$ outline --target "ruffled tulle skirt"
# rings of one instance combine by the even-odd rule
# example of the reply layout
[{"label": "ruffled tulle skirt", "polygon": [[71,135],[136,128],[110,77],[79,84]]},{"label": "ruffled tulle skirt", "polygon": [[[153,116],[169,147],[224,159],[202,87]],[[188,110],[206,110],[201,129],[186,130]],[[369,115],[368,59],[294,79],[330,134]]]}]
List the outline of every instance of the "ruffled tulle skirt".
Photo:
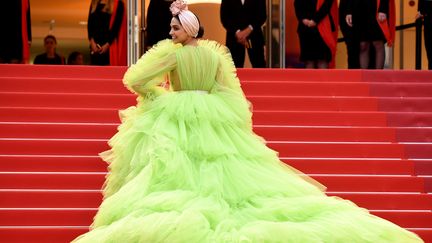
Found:
[{"label": "ruffled tulle skirt", "polygon": [[268,242],[422,242],[417,236],[387,221],[374,216],[349,201],[324,195],[324,187],[312,179],[279,161],[277,153],[265,146],[265,141],[253,133],[251,127],[251,114],[240,97],[224,93],[209,94],[197,91],[183,91],[164,94],[147,103],[122,111],[122,123],[119,127],[119,131],[109,142],[112,149],[101,154],[109,164],[110,173],[104,186],[104,199],[95,218],[90,232],[77,238],[78,242]]}]

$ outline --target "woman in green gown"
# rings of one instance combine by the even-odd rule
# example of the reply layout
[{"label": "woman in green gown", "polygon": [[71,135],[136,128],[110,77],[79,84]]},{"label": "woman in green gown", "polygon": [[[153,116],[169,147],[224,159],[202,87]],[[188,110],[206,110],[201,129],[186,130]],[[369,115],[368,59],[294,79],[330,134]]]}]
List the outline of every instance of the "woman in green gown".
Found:
[{"label": "woman in green gown", "polygon": [[[122,123],[117,134],[108,142],[112,149],[101,154],[108,163],[110,172],[104,186],[104,200],[100,207],[89,232],[77,238],[77,242],[290,242],[423,242],[416,235],[390,222],[369,214],[367,210],[341,198],[325,196],[324,186],[280,161],[277,153],[266,146],[264,140],[253,133],[249,104],[242,91],[231,56],[226,48],[213,41],[199,40],[199,21],[181,0],[177,0],[171,7],[174,16],[171,22],[171,39],[160,42],[129,68],[124,77],[125,86],[140,96],[138,104],[122,112]],[[171,91],[160,86],[168,78],[170,82]]]}]

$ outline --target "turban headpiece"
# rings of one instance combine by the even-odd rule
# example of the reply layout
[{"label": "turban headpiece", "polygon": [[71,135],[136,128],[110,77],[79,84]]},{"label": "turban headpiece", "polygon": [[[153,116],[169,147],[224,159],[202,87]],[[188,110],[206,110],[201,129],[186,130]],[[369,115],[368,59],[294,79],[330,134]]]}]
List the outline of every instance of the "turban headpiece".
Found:
[{"label": "turban headpiece", "polygon": [[171,3],[170,10],[173,16],[177,16],[179,19],[182,26],[185,30],[187,34],[193,37],[197,37],[200,25],[198,19],[195,14],[188,10],[187,4],[186,1],[182,0],[177,0],[172,3],[172,5]]}]

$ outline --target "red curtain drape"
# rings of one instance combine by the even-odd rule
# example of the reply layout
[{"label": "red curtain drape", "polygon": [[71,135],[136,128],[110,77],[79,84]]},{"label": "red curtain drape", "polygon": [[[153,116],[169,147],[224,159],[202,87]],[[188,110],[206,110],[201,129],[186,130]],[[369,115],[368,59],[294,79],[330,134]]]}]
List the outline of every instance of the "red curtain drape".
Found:
[{"label": "red curtain drape", "polygon": [[[326,44],[330,49],[332,54],[332,60],[330,64],[330,68],[335,68],[335,59],[337,46],[338,32],[338,25],[339,27],[338,18],[338,11],[337,0],[334,0],[330,11],[330,15],[328,15],[319,23],[317,27],[321,36]],[[317,3],[317,11],[320,9],[323,4],[325,0],[318,0]],[[330,17],[331,16],[334,23],[334,25],[335,29],[333,30],[332,31]]]},{"label": "red curtain drape", "polygon": [[[127,32],[126,13],[125,8],[126,10],[126,6],[124,3],[124,10],[120,29],[117,38],[111,43],[110,48],[110,65],[115,66],[126,66],[127,64]],[[111,28],[114,22],[117,13],[117,9],[118,5],[121,0],[118,0],[114,2],[113,11],[110,22],[110,28]]]}]

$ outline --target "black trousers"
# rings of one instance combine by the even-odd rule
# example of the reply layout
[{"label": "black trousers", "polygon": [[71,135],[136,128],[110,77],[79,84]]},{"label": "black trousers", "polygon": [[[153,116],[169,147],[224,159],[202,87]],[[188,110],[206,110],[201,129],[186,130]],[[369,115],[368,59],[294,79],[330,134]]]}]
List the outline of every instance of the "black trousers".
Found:
[{"label": "black trousers", "polygon": [[236,68],[243,68],[245,59],[245,48],[248,52],[249,58],[253,68],[265,68],[266,64],[264,56],[264,45],[263,43],[252,38],[251,39],[252,48],[246,48],[240,44],[236,40],[235,35],[228,35],[227,33],[226,45],[229,49],[231,53]]},{"label": "black trousers", "polygon": [[106,66],[110,65],[110,58],[109,51],[106,52],[102,54],[95,53],[90,55],[91,66],[92,65]]},{"label": "black trousers", "polygon": [[351,69],[358,69],[360,68],[359,57],[359,42],[352,39],[349,39],[345,38],[345,41],[347,49],[347,54],[348,68]]}]

